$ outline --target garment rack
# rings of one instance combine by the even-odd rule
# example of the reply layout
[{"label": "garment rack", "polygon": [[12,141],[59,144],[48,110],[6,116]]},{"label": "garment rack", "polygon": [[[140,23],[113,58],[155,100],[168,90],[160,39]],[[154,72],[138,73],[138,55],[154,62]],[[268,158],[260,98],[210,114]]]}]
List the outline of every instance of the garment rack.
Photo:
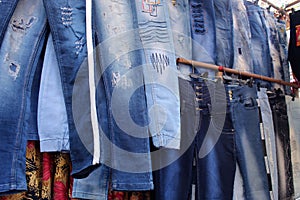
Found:
[{"label": "garment rack", "polygon": [[256,74],[238,70],[229,68],[223,66],[219,66],[211,64],[201,62],[192,60],[188,60],[184,58],[177,58],[176,62],[179,63],[180,63],[193,66],[194,67],[199,67],[213,70],[221,72],[225,72],[238,75],[262,80],[270,82],[277,83],[282,85],[286,85],[294,88],[297,89],[300,87],[300,85],[293,83],[287,82],[282,80],[271,78],[269,77]]}]

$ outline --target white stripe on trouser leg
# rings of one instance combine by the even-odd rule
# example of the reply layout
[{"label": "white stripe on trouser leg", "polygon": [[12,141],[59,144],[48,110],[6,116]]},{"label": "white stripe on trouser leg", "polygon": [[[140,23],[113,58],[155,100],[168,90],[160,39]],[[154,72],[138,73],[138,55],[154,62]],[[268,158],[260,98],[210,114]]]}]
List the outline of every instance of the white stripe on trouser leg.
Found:
[{"label": "white stripe on trouser leg", "polygon": [[95,95],[96,93],[95,82],[94,73],[95,75],[94,68],[94,56],[93,52],[92,31],[92,0],[86,0],[86,27],[87,49],[88,61],[89,81],[90,97],[91,115],[91,119],[93,134],[94,145],[93,158],[93,164],[99,164],[100,160],[100,147],[99,134],[98,121],[96,109]]}]

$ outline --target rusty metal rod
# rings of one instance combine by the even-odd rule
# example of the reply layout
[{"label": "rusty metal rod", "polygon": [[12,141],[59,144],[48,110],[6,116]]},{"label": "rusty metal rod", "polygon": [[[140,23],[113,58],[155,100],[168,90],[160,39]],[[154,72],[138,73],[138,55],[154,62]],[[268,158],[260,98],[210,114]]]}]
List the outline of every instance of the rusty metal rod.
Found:
[{"label": "rusty metal rod", "polygon": [[281,80],[272,78],[269,77],[256,74],[243,71],[235,70],[237,69],[232,69],[221,66],[214,65],[192,60],[188,60],[183,58],[177,58],[177,63],[180,63],[193,66],[194,67],[198,67],[215,70],[216,71],[225,72],[235,74],[242,76],[251,77],[257,79],[263,80],[276,83],[283,85],[285,85],[298,89],[300,86],[300,85],[299,85]]}]

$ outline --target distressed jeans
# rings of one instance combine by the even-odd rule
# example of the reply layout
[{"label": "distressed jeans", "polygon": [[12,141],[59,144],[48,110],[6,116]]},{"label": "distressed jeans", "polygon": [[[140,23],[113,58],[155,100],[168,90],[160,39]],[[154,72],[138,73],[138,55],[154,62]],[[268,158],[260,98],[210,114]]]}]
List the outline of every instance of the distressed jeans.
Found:
[{"label": "distressed jeans", "polygon": [[291,152],[292,166],[293,173],[294,193],[294,198],[299,200],[300,196],[300,146],[300,135],[299,137],[300,129],[299,123],[300,115],[300,103],[299,98],[294,98],[296,99],[292,100],[292,97],[288,96],[285,97],[286,101],[288,118],[289,123]]},{"label": "distressed jeans", "polygon": [[[28,116],[26,113],[27,112],[30,94],[30,90],[34,80],[34,75],[39,64],[42,48],[45,41],[46,27],[46,15],[41,1],[36,1],[20,0],[10,20],[4,35],[0,51],[0,60],[1,64],[0,75],[0,82],[1,86],[0,97],[1,101],[0,108],[0,128],[1,138],[0,157],[2,157],[0,179],[0,190],[1,194],[13,193],[23,191],[27,189],[25,170],[25,155],[27,139],[27,135],[24,124]],[[9,17],[9,15],[4,16],[2,12],[1,17]],[[5,1],[0,4],[8,2]]]},{"label": "distressed jeans", "polygon": [[[199,1],[195,0],[191,0],[189,5],[190,9],[190,22],[191,26],[192,48],[192,59],[194,60],[212,64],[215,64],[217,60],[216,59],[218,54],[216,44],[216,20],[214,4],[214,0],[208,1],[201,0]],[[207,69],[199,68],[198,67],[197,72],[200,73],[208,72],[208,75],[211,79],[215,77],[215,71]]]},{"label": "distressed jeans", "polygon": [[115,190],[149,190],[153,188],[151,159],[150,156],[150,144],[148,128],[148,114],[146,96],[143,79],[143,53],[139,35],[136,10],[134,1],[94,1],[95,21],[96,37],[97,41],[96,56],[98,60],[97,65],[99,83],[97,104],[104,109],[98,109],[99,117],[103,116],[103,121],[99,123],[102,130],[100,138],[101,144],[101,163],[110,167],[111,179],[111,187]]}]

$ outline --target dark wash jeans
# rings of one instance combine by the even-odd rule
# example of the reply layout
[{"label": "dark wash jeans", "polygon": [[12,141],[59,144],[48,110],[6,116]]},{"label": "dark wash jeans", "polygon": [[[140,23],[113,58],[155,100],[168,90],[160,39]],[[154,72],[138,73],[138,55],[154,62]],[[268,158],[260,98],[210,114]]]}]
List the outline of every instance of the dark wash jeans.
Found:
[{"label": "dark wash jeans", "polygon": [[[223,122],[211,120],[213,116],[211,112],[211,100],[206,84],[211,84],[212,86],[215,99],[221,98],[217,84],[212,82],[205,83],[203,80],[188,81],[183,79],[179,79],[179,83],[181,104],[181,150],[164,149],[162,153],[160,162],[170,159],[179,158],[171,164],[159,170],[153,172],[155,187],[154,193],[155,199],[160,200],[170,199],[175,200],[181,200],[190,199],[192,194],[192,184],[196,184],[196,199],[232,199],[233,191],[233,185],[236,166],[234,132],[231,121],[230,113],[222,113],[226,115],[224,127],[222,131]],[[215,145],[207,155],[202,158],[199,158],[208,130],[210,124],[213,124],[210,131],[221,133]],[[225,105],[217,105],[224,106],[225,110],[229,111],[225,100]]]},{"label": "dark wash jeans", "polygon": [[[179,79],[180,86],[181,108],[182,137],[181,146],[186,148],[179,151],[165,149],[162,158],[165,159],[180,158],[163,169],[154,172],[154,179],[155,187],[154,194],[156,199],[190,199],[192,194],[191,184],[196,184],[196,199],[232,199],[235,171],[237,162],[241,172],[244,184],[238,187],[243,187],[245,199],[270,199],[267,174],[265,165],[259,126],[259,117],[257,103],[256,87],[252,87],[236,85],[225,85],[227,103],[222,106],[226,106],[226,116],[224,126],[222,122],[217,123],[215,131],[222,131],[218,140],[213,149],[204,158],[199,158],[198,152],[201,152],[201,148],[204,144],[204,138],[208,131],[208,126],[211,122],[210,96],[207,89],[198,89],[205,88],[205,84],[201,82]],[[213,90],[218,99],[223,98],[219,94],[218,90]],[[201,97],[197,96],[199,92],[203,94]],[[195,167],[193,167],[193,160],[195,159]],[[199,105],[202,110],[198,111]]]},{"label": "dark wash jeans", "polygon": [[275,133],[277,162],[278,171],[279,193],[278,192],[279,199],[290,199],[293,197],[294,191],[292,171],[291,151],[290,142],[289,129],[289,125],[287,113],[287,109],[285,100],[285,96],[278,90],[273,93],[268,94],[273,117],[273,121],[274,125]]}]

